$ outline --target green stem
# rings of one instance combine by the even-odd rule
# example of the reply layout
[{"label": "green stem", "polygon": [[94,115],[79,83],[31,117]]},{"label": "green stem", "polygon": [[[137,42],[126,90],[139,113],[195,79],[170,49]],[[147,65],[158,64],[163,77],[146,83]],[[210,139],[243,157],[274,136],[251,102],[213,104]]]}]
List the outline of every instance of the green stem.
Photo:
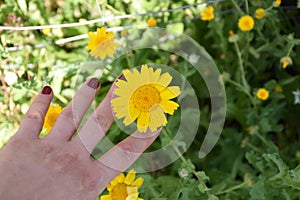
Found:
[{"label": "green stem", "polygon": [[237,42],[234,43],[234,44],[236,52],[238,57],[239,63],[239,69],[240,71],[242,84],[244,88],[245,88],[248,92],[249,88],[248,84],[245,78],[245,73],[243,63],[241,52],[238,46]]},{"label": "green stem", "polygon": [[216,195],[224,194],[235,190],[243,187],[248,183],[244,182],[240,184],[227,189],[223,191],[217,193]]},{"label": "green stem", "polygon": [[227,79],[229,80],[225,80],[227,81],[238,88],[244,93],[248,96],[256,112],[257,112],[257,109],[256,104],[253,97],[251,95],[246,88],[245,88],[240,84],[230,79]]},{"label": "green stem", "polygon": [[[177,147],[172,144],[172,146],[175,151],[178,155],[180,159],[181,159],[183,163],[187,165],[188,163],[187,159],[185,158]],[[192,172],[197,178],[197,179],[200,183],[205,185],[205,182],[200,178],[202,177],[199,177],[195,169],[190,169]],[[169,137],[168,130],[166,128],[162,130],[162,132],[167,138],[171,143],[172,139]],[[210,197],[211,197],[211,195],[209,191],[206,191],[207,196]]]},{"label": "green stem", "polygon": [[238,11],[239,12],[242,14],[244,13],[235,1],[236,0],[231,0],[235,7]]},{"label": "green stem", "polygon": [[247,14],[249,14],[249,9],[248,0],[245,0],[245,5]]},{"label": "green stem", "polygon": [[290,56],[291,51],[292,53],[292,49],[293,49],[295,44],[293,42],[292,45],[291,43],[287,53],[287,56]]},{"label": "green stem", "polygon": [[256,135],[265,145],[271,149],[275,150],[275,151],[277,150],[273,148],[275,147],[263,137],[259,132],[255,132],[254,135]]}]

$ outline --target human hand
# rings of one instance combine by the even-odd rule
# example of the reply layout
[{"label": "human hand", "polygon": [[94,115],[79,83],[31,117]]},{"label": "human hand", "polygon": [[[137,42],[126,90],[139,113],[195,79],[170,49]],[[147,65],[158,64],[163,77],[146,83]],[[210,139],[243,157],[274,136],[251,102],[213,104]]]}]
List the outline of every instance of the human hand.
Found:
[{"label": "human hand", "polygon": [[[16,134],[6,145],[0,152],[0,200],[41,200],[39,199],[47,200],[95,200],[113,178],[129,167],[154,140],[158,136],[160,129],[156,132],[143,134],[136,132],[131,135],[108,151],[99,160],[94,160],[89,154],[105,134],[114,120],[111,108],[111,97],[115,86],[114,84],[102,102],[89,117],[76,136],[71,139],[86,112],[93,100],[100,87],[99,81],[95,78],[93,78],[84,83],[67,107],[62,111],[49,134],[44,139],[39,139],[39,135],[43,125],[44,119],[53,96],[51,88],[47,86],[38,94],[24,117]],[[105,165],[104,163],[110,163],[110,166]]]}]

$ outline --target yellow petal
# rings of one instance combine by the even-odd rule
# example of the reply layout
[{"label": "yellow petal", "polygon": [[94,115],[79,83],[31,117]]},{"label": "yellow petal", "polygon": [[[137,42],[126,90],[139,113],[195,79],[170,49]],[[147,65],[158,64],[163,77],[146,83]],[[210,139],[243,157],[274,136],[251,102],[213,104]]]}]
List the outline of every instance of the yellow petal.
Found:
[{"label": "yellow petal", "polygon": [[126,198],[126,200],[136,200],[138,198],[138,194],[140,193],[135,193],[128,195]]},{"label": "yellow petal", "polygon": [[173,115],[175,109],[176,110],[179,106],[180,105],[175,102],[168,100],[164,100],[160,102],[160,104],[163,108],[164,112],[169,113],[167,114]]},{"label": "yellow petal", "polygon": [[142,65],[141,72],[141,77],[145,83],[148,83],[150,79],[149,75],[149,71],[147,65]]},{"label": "yellow petal", "polygon": [[178,96],[181,92],[179,87],[177,86],[170,86],[172,87],[168,87],[160,93],[160,97],[164,100],[166,100],[174,98]]},{"label": "yellow petal", "polygon": [[133,181],[135,178],[135,171],[134,170],[130,170],[126,176],[125,181],[124,179],[124,183],[127,183],[125,184],[130,185]]},{"label": "yellow petal", "polygon": [[112,200],[111,196],[109,195],[105,195],[101,196],[100,200]]},{"label": "yellow petal", "polygon": [[151,82],[157,83],[159,80],[161,72],[161,69],[157,69],[157,71],[156,69],[151,78]]},{"label": "yellow petal", "polygon": [[138,187],[134,186],[136,187],[128,186],[127,185],[126,190],[128,195],[138,193]]},{"label": "yellow petal", "polygon": [[122,172],[120,175],[115,178],[115,180],[119,183],[123,183],[125,178],[124,174]]},{"label": "yellow petal", "polygon": [[149,124],[150,123],[150,119],[149,112],[141,112],[138,118],[137,123],[137,125],[140,129],[141,127],[141,130],[145,130],[146,132],[145,127],[147,130],[147,127]]},{"label": "yellow petal", "polygon": [[136,186],[136,187],[140,188],[144,181],[145,180],[141,177],[139,177],[139,178],[135,180],[135,181],[131,183],[132,186]]},{"label": "yellow petal", "polygon": [[138,110],[133,106],[129,109],[130,111],[129,116],[126,117],[123,122],[125,125],[126,126],[127,126],[133,122],[137,117],[138,119],[138,115],[139,116],[141,112]]},{"label": "yellow petal", "polygon": [[152,131],[156,131],[158,127],[162,126],[167,124],[166,116],[165,115],[162,108],[160,107],[162,106],[157,106],[156,108],[150,111],[150,116],[151,120],[149,126],[150,130]]},{"label": "yellow petal", "polygon": [[158,82],[156,83],[163,85],[164,86],[168,86],[172,80],[172,76],[168,73],[165,73],[161,75]]}]

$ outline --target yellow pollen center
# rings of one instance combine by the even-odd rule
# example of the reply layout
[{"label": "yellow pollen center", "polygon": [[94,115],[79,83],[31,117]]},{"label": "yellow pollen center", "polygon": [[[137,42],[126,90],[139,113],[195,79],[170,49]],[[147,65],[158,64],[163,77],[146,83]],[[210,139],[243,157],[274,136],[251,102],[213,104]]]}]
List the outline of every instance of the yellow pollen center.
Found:
[{"label": "yellow pollen center", "polygon": [[126,200],[127,196],[128,196],[126,186],[127,188],[127,185],[123,183],[119,183],[115,186],[114,187],[111,192],[111,199],[114,200]]},{"label": "yellow pollen center", "polygon": [[59,114],[60,113],[51,113],[48,117],[47,121],[50,126],[53,127],[54,124]]},{"label": "yellow pollen center", "polygon": [[142,112],[149,112],[149,111],[151,108],[153,106],[160,103],[160,94],[158,90],[151,86],[152,85],[146,84],[148,85],[144,85],[135,90],[132,96],[131,97],[132,102],[135,107]]}]

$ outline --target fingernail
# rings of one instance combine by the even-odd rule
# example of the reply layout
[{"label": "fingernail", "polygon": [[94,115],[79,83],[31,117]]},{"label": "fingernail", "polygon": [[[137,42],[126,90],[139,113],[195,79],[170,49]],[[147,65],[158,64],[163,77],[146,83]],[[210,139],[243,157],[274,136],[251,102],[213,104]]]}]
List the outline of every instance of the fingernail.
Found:
[{"label": "fingernail", "polygon": [[98,79],[96,78],[92,78],[88,83],[87,85],[92,88],[95,89],[97,89],[100,85],[100,83]]},{"label": "fingernail", "polygon": [[119,78],[118,76],[116,82],[118,82],[118,80],[126,80],[125,76],[124,75],[123,73],[121,76],[120,74]]},{"label": "fingernail", "polygon": [[40,93],[47,95],[51,94],[52,90],[51,87],[47,86],[45,86],[42,90],[42,92]]}]

